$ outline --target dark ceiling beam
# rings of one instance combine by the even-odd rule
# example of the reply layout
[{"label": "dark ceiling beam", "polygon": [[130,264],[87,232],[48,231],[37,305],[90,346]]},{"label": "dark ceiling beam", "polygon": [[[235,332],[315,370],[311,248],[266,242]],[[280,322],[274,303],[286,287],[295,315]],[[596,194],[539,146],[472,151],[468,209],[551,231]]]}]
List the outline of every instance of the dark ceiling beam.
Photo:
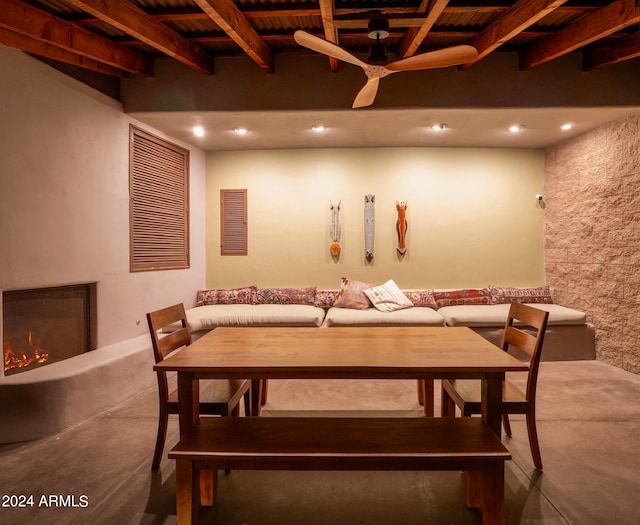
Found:
[{"label": "dark ceiling beam", "polygon": [[[555,10],[568,0],[520,0],[509,9],[503,13],[474,39],[470,44],[478,50],[478,56],[474,63],[483,58],[499,47]],[[464,69],[472,64],[466,64],[459,68]]]},{"label": "dark ceiling beam", "polygon": [[0,9],[0,27],[23,35],[58,48],[98,61],[128,72],[144,76],[151,76],[154,64],[150,58],[125,46],[113,42],[88,30],[49,14],[39,9],[17,0],[2,0],[2,9]]},{"label": "dark ceiling beam", "polygon": [[417,50],[437,20],[441,15],[448,4],[450,0],[422,0],[417,12],[428,14],[419,28],[410,28],[405,35],[398,47],[397,58],[403,58],[414,55]]},{"label": "dark ceiling beam", "polygon": [[640,57],[640,32],[635,33],[621,38],[614,44],[604,45],[598,45],[584,50],[583,55],[583,70],[590,71],[602,67],[619,63],[634,58]]},{"label": "dark ceiling beam", "polygon": [[64,63],[103,74],[122,78],[127,75],[124,71],[67,50],[46,43],[15,32],[0,28],[0,44],[18,49],[30,54]]},{"label": "dark ceiling beam", "polygon": [[531,45],[520,54],[520,69],[525,70],[545,63],[605,37],[636,23],[640,22],[640,9],[637,0],[618,0],[592,13],[580,18],[567,27],[550,36],[540,40]]},{"label": "dark ceiling beam", "polygon": [[127,0],[111,0],[107,2],[100,0],[66,0],[66,2],[87,12],[104,22],[115,27],[163,53],[179,61],[196,70],[206,74],[212,74],[214,67],[213,57],[205,50],[195,43],[188,40],[162,22],[150,19],[144,11]]},{"label": "dark ceiling beam", "polygon": [[251,25],[232,0],[194,0],[197,5],[254,60],[259,66],[270,73],[274,73],[274,60],[273,53]]}]

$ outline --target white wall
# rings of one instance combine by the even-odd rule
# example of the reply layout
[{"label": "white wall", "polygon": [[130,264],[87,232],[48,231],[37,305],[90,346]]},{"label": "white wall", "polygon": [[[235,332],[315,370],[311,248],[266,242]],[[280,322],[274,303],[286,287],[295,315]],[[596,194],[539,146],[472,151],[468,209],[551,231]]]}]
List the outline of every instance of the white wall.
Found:
[{"label": "white wall", "polygon": [[98,281],[98,345],[103,346],[136,337],[147,332],[145,313],[180,300],[190,307],[195,299],[195,292],[205,282],[204,239],[204,221],[205,156],[203,152],[182,144],[190,149],[191,269],[135,273],[129,273],[129,124],[133,123],[173,142],[178,142],[132,120],[124,114],[119,104],[20,52],[0,46],[0,246],[0,290],[56,285],[88,281]]},{"label": "white wall", "polygon": [[[528,286],[544,284],[543,230],[544,210],[535,199],[536,194],[542,193],[544,173],[543,152],[535,150],[406,148],[381,148],[377,149],[355,149],[219,152],[207,154],[207,287],[230,287],[254,284],[261,286],[316,286],[328,289],[339,289],[341,275],[377,284],[392,278],[403,288],[427,287],[444,288],[498,285]],[[226,189],[248,189],[249,256],[220,256],[219,190]],[[371,264],[365,260],[364,231],[364,196],[369,193],[376,194],[376,218],[374,258]],[[342,252],[338,260],[333,260],[329,252],[330,201],[340,202],[343,231],[341,241]],[[408,250],[403,258],[396,253],[396,200],[408,200]]]}]

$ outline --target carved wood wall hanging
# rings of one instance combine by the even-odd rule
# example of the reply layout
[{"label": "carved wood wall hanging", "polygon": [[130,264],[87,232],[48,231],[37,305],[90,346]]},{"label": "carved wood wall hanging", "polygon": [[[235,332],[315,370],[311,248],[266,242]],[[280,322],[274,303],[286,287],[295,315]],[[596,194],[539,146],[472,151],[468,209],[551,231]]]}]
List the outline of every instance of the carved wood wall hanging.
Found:
[{"label": "carved wood wall hanging", "polygon": [[365,257],[368,262],[371,262],[373,258],[374,238],[375,214],[375,195],[371,194],[367,194],[365,197]]},{"label": "carved wood wall hanging", "polygon": [[331,217],[330,228],[330,232],[332,243],[330,246],[330,252],[333,257],[336,258],[340,255],[341,248],[339,243],[341,235],[341,226],[339,214],[341,206],[341,202],[340,200],[336,207],[330,201]]},{"label": "carved wood wall hanging", "polygon": [[400,255],[404,255],[407,249],[406,240],[406,234],[408,227],[408,225],[406,217],[406,213],[408,201],[402,201],[400,202],[396,201],[396,207],[398,216],[396,225],[398,236],[398,241],[397,250]]}]

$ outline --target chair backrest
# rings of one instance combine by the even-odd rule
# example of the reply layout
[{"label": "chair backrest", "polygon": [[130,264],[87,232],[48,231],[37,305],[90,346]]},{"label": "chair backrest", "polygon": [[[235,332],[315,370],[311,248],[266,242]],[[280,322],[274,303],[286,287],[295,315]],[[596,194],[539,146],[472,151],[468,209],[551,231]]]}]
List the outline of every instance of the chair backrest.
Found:
[{"label": "chair backrest", "polygon": [[[156,363],[162,361],[167,355],[180,348],[191,344],[191,333],[186,319],[186,315],[183,304],[181,303],[163,309],[148,313],[147,317],[154,353]],[[162,337],[159,336],[159,330],[169,327],[175,324],[175,330],[168,333]]]},{"label": "chair backrest", "polygon": [[[526,390],[526,399],[531,402],[535,399],[538,372],[542,349],[549,313],[541,309],[518,303],[512,303],[506,323],[502,341],[502,347],[505,352],[512,346],[526,353],[530,358],[529,369]],[[526,327],[534,329],[535,335],[522,329]]]}]

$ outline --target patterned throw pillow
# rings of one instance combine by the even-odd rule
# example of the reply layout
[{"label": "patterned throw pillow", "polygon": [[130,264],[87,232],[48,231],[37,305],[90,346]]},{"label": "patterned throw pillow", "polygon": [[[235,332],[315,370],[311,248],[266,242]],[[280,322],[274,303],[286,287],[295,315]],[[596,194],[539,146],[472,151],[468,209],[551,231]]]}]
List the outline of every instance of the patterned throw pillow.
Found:
[{"label": "patterned throw pillow", "polygon": [[405,296],[412,302],[414,306],[426,307],[430,307],[434,309],[438,308],[434,295],[434,291],[431,289],[425,289],[423,290],[417,290],[403,291]]},{"label": "patterned throw pillow", "polygon": [[256,304],[286,304],[315,305],[316,287],[308,287],[306,288],[257,288]]},{"label": "patterned throw pillow", "polygon": [[333,306],[337,307],[363,310],[368,309],[371,305],[368,299],[364,293],[364,290],[372,286],[372,284],[348,279],[343,277],[341,281],[341,289],[338,297]]},{"label": "patterned throw pillow", "polygon": [[199,290],[197,293],[196,306],[212,305],[219,304],[255,304],[257,287],[254,285],[245,287],[230,289],[213,289]]},{"label": "patterned throw pillow", "polygon": [[340,292],[337,290],[316,290],[315,303],[313,304],[317,307],[326,308],[333,306],[336,301],[338,297]]},{"label": "patterned throw pillow", "polygon": [[509,287],[502,287],[490,286],[489,290],[495,304],[506,304],[514,302],[523,303],[554,304],[553,303],[549,287],[549,285],[538,287],[523,288]]},{"label": "patterned throw pillow", "polygon": [[434,291],[434,297],[438,307],[461,305],[477,305],[494,304],[490,293],[488,289],[482,288],[484,289],[463,289],[447,291]]}]

